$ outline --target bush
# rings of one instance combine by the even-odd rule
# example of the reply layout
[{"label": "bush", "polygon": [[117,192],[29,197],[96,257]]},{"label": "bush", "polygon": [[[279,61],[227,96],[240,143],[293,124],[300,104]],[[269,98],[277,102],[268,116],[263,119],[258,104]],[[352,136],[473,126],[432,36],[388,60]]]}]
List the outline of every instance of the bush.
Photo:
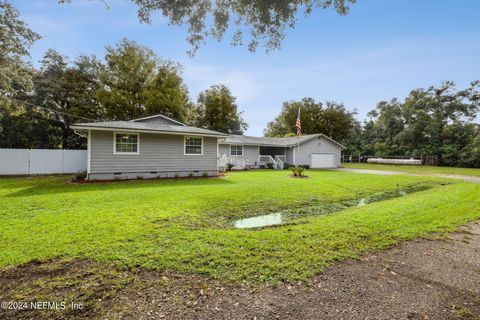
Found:
[{"label": "bush", "polygon": [[268,169],[273,169],[274,166],[273,163],[268,162],[266,165]]},{"label": "bush", "polygon": [[304,171],[304,168],[303,168],[299,166],[300,167],[291,167],[290,169],[292,172],[294,176],[302,176]]},{"label": "bush", "polygon": [[286,162],[283,163],[283,168],[286,169],[291,169],[289,168],[293,167],[293,165]]},{"label": "bush", "polygon": [[75,174],[74,179],[75,180],[85,180],[87,177],[87,172],[85,171],[81,171],[83,172],[79,172]]},{"label": "bush", "polygon": [[235,166],[231,163],[227,163],[226,165],[226,169],[227,171],[231,171],[231,169]]},{"label": "bush", "polygon": [[300,168],[306,169],[310,169],[310,165],[306,164],[302,165],[299,165]]}]

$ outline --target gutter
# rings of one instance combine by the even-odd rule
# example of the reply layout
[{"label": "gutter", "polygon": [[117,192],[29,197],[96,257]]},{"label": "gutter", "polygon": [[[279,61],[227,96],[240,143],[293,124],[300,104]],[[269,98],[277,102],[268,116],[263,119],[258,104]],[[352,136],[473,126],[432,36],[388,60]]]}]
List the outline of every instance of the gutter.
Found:
[{"label": "gutter", "polygon": [[172,131],[150,130],[137,129],[125,128],[118,127],[118,128],[107,127],[87,126],[83,126],[71,125],[70,127],[74,129],[92,130],[105,131],[118,131],[146,133],[160,134],[175,135],[179,135],[186,136],[184,135],[199,136],[216,137],[220,138],[222,137],[226,137],[229,135],[220,133],[216,134],[192,132]]}]

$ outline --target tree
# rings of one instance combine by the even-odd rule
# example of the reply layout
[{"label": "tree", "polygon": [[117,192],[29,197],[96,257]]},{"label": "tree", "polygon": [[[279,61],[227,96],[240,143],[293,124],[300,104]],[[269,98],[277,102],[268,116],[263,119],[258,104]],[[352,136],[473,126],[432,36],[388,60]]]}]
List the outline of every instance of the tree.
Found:
[{"label": "tree", "polygon": [[342,141],[347,138],[352,130],[356,127],[355,112],[349,112],[345,109],[344,105],[333,102],[327,102],[324,107],[321,102],[317,102],[312,98],[307,97],[299,101],[291,101],[283,103],[282,110],[279,116],[273,121],[268,123],[265,132],[265,136],[278,137],[285,136],[296,132],[295,124],[299,108],[301,112],[302,133],[309,134],[322,133],[337,140]]},{"label": "tree", "polygon": [[3,146],[22,148],[86,148],[86,141],[74,133],[69,127],[71,123],[82,121],[91,121],[104,118],[103,108],[94,100],[99,86],[98,81],[98,71],[101,67],[100,62],[94,57],[82,55],[71,65],[68,58],[54,50],[50,49],[45,54],[41,62],[41,66],[33,79],[34,89],[30,94],[19,97],[24,101],[23,106],[24,112],[8,114],[4,122],[4,135]]},{"label": "tree", "polygon": [[413,89],[403,102],[396,99],[380,102],[375,110],[369,113],[369,120],[364,127],[364,153],[373,154],[378,156],[393,155],[404,155],[418,157],[425,155],[434,155],[438,157],[440,164],[452,166],[465,165],[472,165],[477,162],[471,156],[477,154],[476,146],[478,133],[478,127],[471,123],[480,110],[480,93],[478,89],[480,85],[480,81],[474,81],[468,88],[461,90],[456,90],[454,82],[448,81],[437,87],[432,86],[426,89]]},{"label": "tree", "polygon": [[[139,7],[138,13],[140,21],[148,23],[151,21],[151,13],[157,11],[161,12],[163,16],[167,18],[172,25],[188,25],[188,32],[187,41],[192,45],[191,55],[209,38],[221,41],[233,23],[237,28],[232,33],[232,45],[242,45],[244,38],[243,30],[247,29],[249,33],[248,47],[249,51],[255,51],[261,41],[267,50],[278,49],[286,35],[285,29],[295,27],[299,15],[302,10],[304,15],[308,15],[316,8],[328,9],[333,8],[340,16],[348,13],[350,4],[354,4],[357,0],[301,0],[279,1],[251,0],[222,0],[216,1],[206,0],[184,1],[146,0],[130,0]],[[68,3],[72,0],[60,0],[61,3]]]},{"label": "tree", "polygon": [[43,112],[25,105],[25,112],[19,113],[7,113],[2,120],[3,131],[0,134],[0,148],[6,148],[57,149],[62,147],[62,130],[55,121],[45,116]]},{"label": "tree", "polygon": [[195,123],[198,126],[225,133],[234,134],[242,134],[247,129],[248,125],[242,117],[235,102],[236,99],[225,85],[213,85],[208,89],[200,93],[198,97],[198,104],[196,108]]},{"label": "tree", "polygon": [[0,121],[3,113],[7,112],[7,107],[11,108],[17,105],[11,100],[19,94],[31,91],[33,86],[32,82],[33,68],[27,63],[23,59],[29,56],[29,47],[41,37],[29,28],[23,21],[19,19],[19,13],[8,1],[0,1]]},{"label": "tree", "polygon": [[97,96],[98,101],[105,107],[107,118],[113,120],[127,120],[157,113],[161,113],[170,117],[183,121],[188,113],[189,102],[187,90],[180,75],[180,65],[167,61],[160,61],[153,51],[132,41],[124,39],[115,46],[107,46],[106,65],[100,74],[101,87],[98,91]]},{"label": "tree", "polygon": [[104,118],[104,109],[96,100],[96,93],[99,88],[99,82],[98,80],[99,72],[102,68],[101,63],[93,56],[82,55],[71,65],[68,58],[62,55],[55,50],[49,49],[45,54],[41,62],[41,68],[34,80],[35,93],[30,100],[33,104],[46,108],[41,111],[42,114],[52,120],[56,126],[60,128],[61,135],[59,147],[67,149],[76,148],[82,148],[86,147],[85,140],[78,136],[70,129],[69,125],[80,121],[89,122]]}]

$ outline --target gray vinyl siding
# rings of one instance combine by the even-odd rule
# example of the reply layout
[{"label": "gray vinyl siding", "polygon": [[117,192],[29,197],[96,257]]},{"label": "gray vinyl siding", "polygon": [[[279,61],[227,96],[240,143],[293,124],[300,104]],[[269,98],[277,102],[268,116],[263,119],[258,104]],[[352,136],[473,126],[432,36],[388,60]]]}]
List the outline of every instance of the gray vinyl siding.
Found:
[{"label": "gray vinyl siding", "polygon": [[[311,154],[319,153],[320,154],[334,154],[336,166],[340,166],[341,156],[341,149],[338,145],[323,137],[319,137],[306,142],[300,145],[300,149],[299,153],[297,147],[295,147],[295,152],[296,164],[303,165],[311,165]],[[293,162],[293,154],[292,157],[292,164]],[[287,156],[287,163],[289,158]]]},{"label": "gray vinyl siding", "polygon": [[[217,172],[217,137],[203,137],[203,155],[184,155],[184,135],[178,135],[157,134],[149,133],[139,133],[139,155],[131,155],[113,154],[113,148],[114,132],[110,131],[99,131],[91,130],[91,137],[90,164],[90,173],[94,174],[119,172],[123,173],[142,172],[171,172],[208,171]],[[128,133],[125,130],[120,132]]]},{"label": "gray vinyl siding", "polygon": [[[243,148],[243,156],[231,156],[240,159],[244,158],[245,160],[245,164],[248,165],[252,166],[256,166],[259,158],[259,146],[244,145]],[[220,144],[219,147],[219,154],[221,155],[225,154],[230,157],[230,145],[224,144]]]},{"label": "gray vinyl siding", "polygon": [[294,164],[293,157],[293,148],[287,147],[286,150],[286,163],[292,165]]}]

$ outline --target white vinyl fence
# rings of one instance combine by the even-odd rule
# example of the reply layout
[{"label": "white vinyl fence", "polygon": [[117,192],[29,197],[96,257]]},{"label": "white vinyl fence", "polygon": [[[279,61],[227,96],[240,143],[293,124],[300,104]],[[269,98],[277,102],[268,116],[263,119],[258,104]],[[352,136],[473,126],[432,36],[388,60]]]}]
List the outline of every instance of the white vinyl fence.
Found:
[{"label": "white vinyl fence", "polygon": [[41,174],[51,174],[74,173],[87,170],[87,150],[64,150],[42,149],[0,149],[0,175],[18,175]]}]

